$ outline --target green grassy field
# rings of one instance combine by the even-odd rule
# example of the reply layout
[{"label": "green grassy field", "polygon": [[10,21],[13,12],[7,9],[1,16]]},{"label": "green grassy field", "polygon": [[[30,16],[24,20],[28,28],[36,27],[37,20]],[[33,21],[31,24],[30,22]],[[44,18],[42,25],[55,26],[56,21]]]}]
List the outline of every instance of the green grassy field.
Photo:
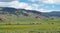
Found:
[{"label": "green grassy field", "polygon": [[46,26],[44,25],[6,25],[8,26],[3,25],[5,26],[0,26],[0,33],[31,33],[29,32],[34,33],[48,33],[46,32],[51,33],[60,33],[60,26],[50,25],[51,26],[47,25]]},{"label": "green grassy field", "polygon": [[0,33],[60,33],[60,19],[54,20],[39,20],[31,18],[20,18],[22,19],[18,18],[17,19],[15,18],[13,19],[8,20],[10,21],[6,21],[0,22]]}]

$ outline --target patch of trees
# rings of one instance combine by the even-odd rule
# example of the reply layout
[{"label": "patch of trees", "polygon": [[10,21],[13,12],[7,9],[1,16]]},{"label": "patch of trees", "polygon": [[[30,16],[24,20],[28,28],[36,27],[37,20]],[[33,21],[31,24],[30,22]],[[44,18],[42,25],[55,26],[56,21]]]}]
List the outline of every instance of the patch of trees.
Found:
[{"label": "patch of trees", "polygon": [[36,25],[34,24],[38,25],[41,25],[43,23],[29,23],[32,25]]},{"label": "patch of trees", "polygon": [[49,24],[52,25],[50,24],[54,25],[56,23],[51,22],[53,23],[47,23]]}]

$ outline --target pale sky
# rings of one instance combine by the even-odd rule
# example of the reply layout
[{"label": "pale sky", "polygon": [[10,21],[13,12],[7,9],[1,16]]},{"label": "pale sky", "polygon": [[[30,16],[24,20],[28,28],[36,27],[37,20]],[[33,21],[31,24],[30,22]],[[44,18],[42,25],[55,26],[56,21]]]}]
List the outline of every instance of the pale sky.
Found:
[{"label": "pale sky", "polygon": [[56,11],[60,11],[60,0],[0,0],[0,7],[7,7],[20,8],[30,10],[35,10],[39,11],[44,12]]}]

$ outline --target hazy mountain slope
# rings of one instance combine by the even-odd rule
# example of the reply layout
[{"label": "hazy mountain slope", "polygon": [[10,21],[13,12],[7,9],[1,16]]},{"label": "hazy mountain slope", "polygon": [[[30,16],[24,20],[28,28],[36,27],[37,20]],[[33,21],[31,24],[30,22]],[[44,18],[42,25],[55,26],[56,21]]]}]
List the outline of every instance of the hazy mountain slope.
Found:
[{"label": "hazy mountain slope", "polygon": [[15,17],[25,18],[23,17],[29,18],[27,17],[31,18],[44,19],[47,17],[41,12],[33,10],[28,10],[22,9],[18,9],[7,7],[0,7],[0,16],[4,15],[5,17],[12,18],[12,16]]},{"label": "hazy mountain slope", "polygon": [[[21,19],[22,18],[28,18],[32,19],[30,18],[35,19],[33,18],[41,20],[46,20],[55,19],[56,17],[55,16],[59,17],[57,16],[59,15],[60,16],[58,12],[57,13],[53,12],[45,13],[34,10],[29,10],[23,9],[19,9],[8,7],[0,7],[0,19],[5,20],[11,18],[15,19],[13,18],[15,17],[16,18],[17,17]],[[55,17],[52,17],[53,16]]]},{"label": "hazy mountain slope", "polygon": [[46,15],[51,16],[55,16],[60,17],[60,11],[51,11],[53,12],[49,12],[43,13]]}]

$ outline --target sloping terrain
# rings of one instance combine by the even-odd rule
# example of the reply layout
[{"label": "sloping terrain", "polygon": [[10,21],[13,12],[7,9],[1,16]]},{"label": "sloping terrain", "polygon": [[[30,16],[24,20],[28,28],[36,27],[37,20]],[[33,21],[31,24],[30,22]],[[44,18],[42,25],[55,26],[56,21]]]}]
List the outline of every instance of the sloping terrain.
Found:
[{"label": "sloping terrain", "polygon": [[[5,17],[6,19],[9,18],[15,17],[24,18],[31,18],[42,19],[46,19],[48,17],[41,12],[33,10],[28,10],[22,9],[18,9],[7,7],[0,7],[0,14],[1,18],[0,19]],[[3,16],[3,17],[2,18],[2,16]]]}]

